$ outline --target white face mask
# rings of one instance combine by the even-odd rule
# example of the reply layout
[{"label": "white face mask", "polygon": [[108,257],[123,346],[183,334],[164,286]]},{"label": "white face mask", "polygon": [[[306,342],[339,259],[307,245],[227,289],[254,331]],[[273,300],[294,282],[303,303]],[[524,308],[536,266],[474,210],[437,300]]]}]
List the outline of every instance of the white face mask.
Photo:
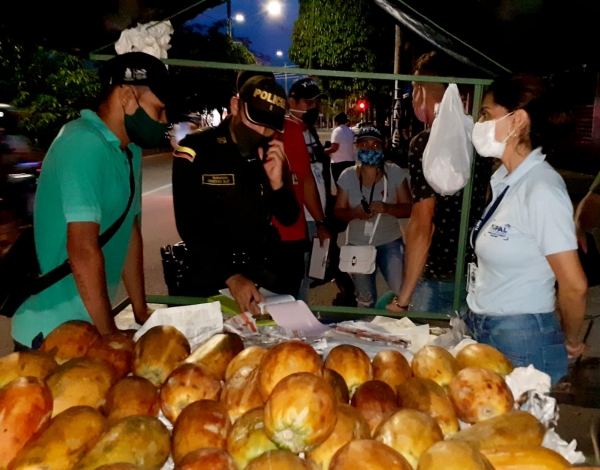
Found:
[{"label": "white face mask", "polygon": [[510,113],[496,120],[480,122],[475,123],[472,133],[472,142],[478,154],[484,157],[488,157],[501,158],[506,148],[506,141],[511,137],[512,132],[501,142],[497,141],[495,137],[496,133],[496,123],[501,120],[509,116],[514,113]]}]

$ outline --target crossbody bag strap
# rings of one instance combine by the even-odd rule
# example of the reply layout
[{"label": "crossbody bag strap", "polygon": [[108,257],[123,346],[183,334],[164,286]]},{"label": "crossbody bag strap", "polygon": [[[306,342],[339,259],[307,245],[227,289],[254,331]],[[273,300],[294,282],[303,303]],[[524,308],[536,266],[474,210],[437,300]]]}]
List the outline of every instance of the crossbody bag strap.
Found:
[{"label": "crossbody bag strap", "polygon": [[[100,248],[104,247],[112,238],[121,227],[127,216],[132,205],[135,194],[135,177],[133,167],[133,155],[130,149],[126,147],[125,151],[127,155],[129,166],[129,173],[130,193],[126,208],[120,217],[103,233],[99,237],[99,242]],[[35,280],[32,291],[32,295],[38,294],[66,277],[71,273],[71,266],[68,258],[62,264]]]},{"label": "crossbody bag strap", "polygon": [[[377,228],[379,222],[381,217],[381,213],[379,213],[376,219],[376,221],[374,227],[373,232],[369,240],[369,245],[371,245]],[[384,189],[383,201],[384,205],[387,199],[387,179],[385,174],[383,175]]]}]

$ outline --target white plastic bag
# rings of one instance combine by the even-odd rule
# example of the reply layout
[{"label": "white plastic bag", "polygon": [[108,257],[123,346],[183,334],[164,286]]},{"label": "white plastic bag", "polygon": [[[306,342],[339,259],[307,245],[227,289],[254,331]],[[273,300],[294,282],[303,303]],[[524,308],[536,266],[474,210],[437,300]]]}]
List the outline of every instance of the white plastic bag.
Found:
[{"label": "white plastic bag", "polygon": [[472,118],[464,113],[464,107],[456,84],[450,84],[443,97],[438,114],[433,123],[429,139],[423,155],[423,172],[428,183],[436,192],[444,196],[453,195],[464,187],[469,182],[473,152],[471,140],[471,135],[473,128]]}]

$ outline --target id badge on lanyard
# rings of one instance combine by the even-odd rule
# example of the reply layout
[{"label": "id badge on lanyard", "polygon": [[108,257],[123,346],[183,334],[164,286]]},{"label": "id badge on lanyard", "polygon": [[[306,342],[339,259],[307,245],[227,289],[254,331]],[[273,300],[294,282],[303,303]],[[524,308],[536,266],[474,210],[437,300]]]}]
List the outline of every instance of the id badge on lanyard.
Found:
[{"label": "id badge on lanyard", "polygon": [[[470,243],[473,250],[473,256],[475,259],[475,248],[478,235],[483,227],[490,219],[497,209],[510,186],[507,186],[488,210],[475,225],[471,233]],[[473,262],[468,264],[468,272],[467,287],[466,289],[468,293],[475,294],[476,282],[478,266],[474,258]]]}]

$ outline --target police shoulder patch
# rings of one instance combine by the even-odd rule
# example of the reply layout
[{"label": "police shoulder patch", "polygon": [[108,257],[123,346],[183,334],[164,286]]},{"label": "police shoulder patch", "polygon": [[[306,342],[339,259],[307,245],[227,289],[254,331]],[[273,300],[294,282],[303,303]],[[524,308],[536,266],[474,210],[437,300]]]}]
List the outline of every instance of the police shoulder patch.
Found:
[{"label": "police shoulder patch", "polygon": [[196,152],[191,148],[182,146],[177,146],[174,151],[173,155],[176,157],[183,158],[191,162],[193,162],[196,156]]}]

